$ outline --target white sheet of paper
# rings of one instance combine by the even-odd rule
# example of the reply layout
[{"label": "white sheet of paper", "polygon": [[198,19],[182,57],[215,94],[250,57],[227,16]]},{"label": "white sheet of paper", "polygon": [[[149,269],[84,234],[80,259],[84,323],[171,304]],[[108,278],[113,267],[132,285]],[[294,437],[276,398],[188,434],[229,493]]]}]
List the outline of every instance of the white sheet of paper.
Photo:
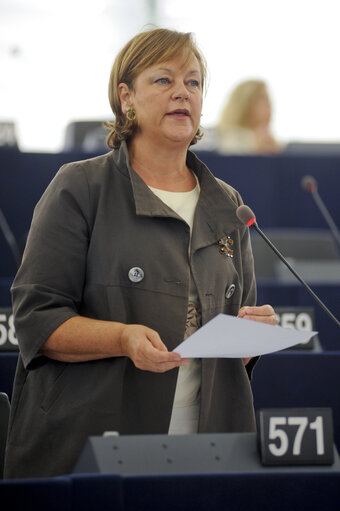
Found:
[{"label": "white sheet of paper", "polygon": [[177,346],[173,351],[180,354],[184,358],[232,358],[251,357],[282,350],[308,340],[318,332],[312,331],[300,331],[282,327],[269,325],[224,314],[221,313],[208,322],[193,334]]}]

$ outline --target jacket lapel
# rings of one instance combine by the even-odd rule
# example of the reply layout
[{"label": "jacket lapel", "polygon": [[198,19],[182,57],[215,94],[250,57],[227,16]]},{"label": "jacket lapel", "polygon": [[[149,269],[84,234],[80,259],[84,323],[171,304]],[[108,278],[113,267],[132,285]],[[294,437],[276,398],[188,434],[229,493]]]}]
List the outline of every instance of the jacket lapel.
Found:
[{"label": "jacket lapel", "polygon": [[231,196],[227,191],[227,185],[224,189],[221,183],[216,179],[203,162],[202,162],[192,153],[188,151],[188,164],[190,168],[194,169],[199,179],[201,187],[201,192],[195,213],[194,226],[192,237],[192,252],[217,242],[222,237],[229,234],[240,227],[240,223],[236,215],[236,210],[238,206],[234,196]]},{"label": "jacket lapel", "polygon": [[[196,208],[192,238],[192,252],[216,242],[220,239],[241,226],[235,212],[238,205],[235,200],[213,175],[202,161],[192,152],[188,150],[187,157],[187,163],[190,169],[195,172],[200,182],[201,192]],[[144,216],[171,217],[182,221],[184,220],[154,194],[131,166],[126,142],[123,141],[119,150],[113,152],[115,162],[120,171],[130,179],[136,208],[136,214]]]}]

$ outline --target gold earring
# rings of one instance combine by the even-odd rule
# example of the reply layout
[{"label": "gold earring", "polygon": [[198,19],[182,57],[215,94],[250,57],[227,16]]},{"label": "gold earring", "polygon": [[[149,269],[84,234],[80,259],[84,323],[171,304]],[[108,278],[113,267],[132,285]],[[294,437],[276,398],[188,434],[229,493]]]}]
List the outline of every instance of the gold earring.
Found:
[{"label": "gold earring", "polygon": [[126,116],[129,121],[135,121],[136,119],[136,113],[133,107],[128,107],[126,111]]}]

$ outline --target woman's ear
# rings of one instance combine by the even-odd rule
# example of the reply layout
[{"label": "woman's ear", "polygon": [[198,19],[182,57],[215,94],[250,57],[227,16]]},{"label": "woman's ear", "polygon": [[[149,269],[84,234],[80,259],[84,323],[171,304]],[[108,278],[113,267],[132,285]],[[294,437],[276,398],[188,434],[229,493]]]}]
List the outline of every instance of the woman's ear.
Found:
[{"label": "woman's ear", "polygon": [[125,83],[120,83],[118,86],[118,94],[120,99],[121,105],[121,107],[123,114],[126,114],[127,109],[132,106],[132,93],[127,84]]}]

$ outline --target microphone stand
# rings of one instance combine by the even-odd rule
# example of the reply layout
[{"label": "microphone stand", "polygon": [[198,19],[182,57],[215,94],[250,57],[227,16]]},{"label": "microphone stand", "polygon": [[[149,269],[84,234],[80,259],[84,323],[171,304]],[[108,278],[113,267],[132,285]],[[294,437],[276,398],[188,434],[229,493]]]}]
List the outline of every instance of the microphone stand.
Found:
[{"label": "microphone stand", "polygon": [[328,210],[326,206],[318,192],[317,188],[314,188],[316,189],[310,191],[311,194],[318,207],[330,229],[338,247],[339,254],[340,256],[340,235],[339,231]]},{"label": "microphone stand", "polygon": [[340,328],[340,323],[336,317],[332,313],[318,297],[313,291],[310,287],[294,269],[284,257],[272,243],[259,227],[255,220],[251,225],[267,243],[280,259],[288,268],[299,281],[305,288],[309,293],[317,302],[320,306],[335,323]]}]

